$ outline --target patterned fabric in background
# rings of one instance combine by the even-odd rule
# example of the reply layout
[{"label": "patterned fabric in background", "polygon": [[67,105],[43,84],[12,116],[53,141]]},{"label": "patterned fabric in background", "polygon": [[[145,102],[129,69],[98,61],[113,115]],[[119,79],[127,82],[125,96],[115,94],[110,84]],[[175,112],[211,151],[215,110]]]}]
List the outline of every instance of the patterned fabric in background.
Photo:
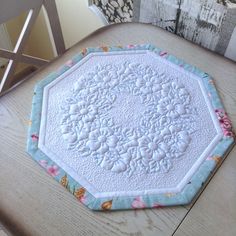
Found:
[{"label": "patterned fabric in background", "polygon": [[103,14],[108,24],[126,22],[136,22],[149,23],[163,28],[184,38],[236,61],[236,0],[92,0],[92,2]]},{"label": "patterned fabric in background", "polygon": [[103,14],[106,19],[107,23],[114,23],[131,22],[133,17],[133,0],[92,0],[92,3],[89,4],[93,4],[99,8],[99,9]]}]

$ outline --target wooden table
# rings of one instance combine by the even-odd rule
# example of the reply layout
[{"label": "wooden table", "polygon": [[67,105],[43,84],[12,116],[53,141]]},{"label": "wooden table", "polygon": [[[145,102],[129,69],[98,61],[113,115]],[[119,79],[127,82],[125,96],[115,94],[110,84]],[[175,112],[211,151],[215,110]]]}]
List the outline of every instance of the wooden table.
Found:
[{"label": "wooden table", "polygon": [[236,235],[236,148],[233,149],[206,188],[194,203],[187,206],[169,207],[161,209],[134,210],[113,212],[93,212],[82,205],[68,192],[45,172],[26,152],[26,139],[34,85],[37,81],[41,80],[52,71],[56,70],[64,63],[84,47],[104,45],[120,45],[146,43],[151,43],[198,67],[214,77],[219,92],[229,116],[233,122],[234,127],[236,127],[236,63],[217,55],[163,30],[150,25],[136,24],[122,24],[109,26],[101,29],[80,42],[63,55],[16,88],[0,98],[0,221],[11,231],[16,235],[98,235],[146,235],[173,235],[177,236],[210,235]]}]

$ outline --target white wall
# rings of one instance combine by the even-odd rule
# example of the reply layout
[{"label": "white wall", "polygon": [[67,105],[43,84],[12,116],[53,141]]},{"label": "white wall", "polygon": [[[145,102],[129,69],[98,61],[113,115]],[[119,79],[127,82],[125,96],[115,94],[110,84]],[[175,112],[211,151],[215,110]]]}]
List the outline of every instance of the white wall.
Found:
[{"label": "white wall", "polygon": [[56,2],[62,29],[65,42],[67,48],[70,47],[80,40],[100,27],[102,27],[104,24],[101,19],[94,14],[88,7],[88,0],[56,0]]},{"label": "white wall", "polygon": [[[94,14],[88,7],[88,0],[55,0],[57,7],[61,25],[66,46],[67,49],[95,30],[104,25],[101,19]],[[26,53],[37,57],[41,57],[49,60],[53,58],[54,54],[53,49],[47,27],[48,27],[48,23],[45,19],[44,11],[41,10],[40,13],[32,30],[24,51]],[[11,41],[14,46],[18,37],[24,22],[26,14],[22,14],[22,15],[6,23],[7,28]]]},{"label": "white wall", "polygon": [[[6,49],[8,50],[12,50],[13,48],[10,40],[9,35],[6,28],[5,24],[1,24],[0,27],[0,48]],[[8,60],[1,58],[0,59],[0,66],[4,65],[6,64]]]}]

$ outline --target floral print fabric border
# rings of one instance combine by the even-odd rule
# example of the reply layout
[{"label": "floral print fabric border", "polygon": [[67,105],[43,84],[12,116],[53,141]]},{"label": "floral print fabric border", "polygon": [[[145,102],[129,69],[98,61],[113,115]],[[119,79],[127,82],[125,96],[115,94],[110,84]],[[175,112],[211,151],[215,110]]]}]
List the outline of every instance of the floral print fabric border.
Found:
[{"label": "floral print fabric border", "polygon": [[[34,93],[27,148],[28,153],[54,178],[63,186],[68,190],[81,202],[93,210],[106,210],[146,208],[156,208],[169,205],[187,204],[191,201],[207,180],[212,174],[214,170],[223,159],[225,155],[230,149],[234,143],[234,136],[229,118],[224,110],[216,91],[211,77],[198,69],[151,45],[131,45],[124,47],[121,46],[111,47],[89,48],[84,50],[71,60],[66,63],[60,70],[50,75],[45,79],[38,83],[35,89]],[[38,148],[38,144],[43,92],[44,87],[66,71],[80,60],[91,52],[98,52],[136,50],[144,50],[142,49],[150,50],[154,52],[165,60],[167,60],[194,74],[202,79],[205,87],[209,93],[212,105],[214,108],[224,135],[216,147],[205,161],[201,165],[196,173],[192,177],[188,184],[184,187],[182,191],[178,193],[170,193],[128,197],[130,196],[107,198],[96,198],[77,182],[73,178],[50,159]],[[96,108],[90,107],[91,115],[87,115],[82,119],[91,120],[96,111]],[[76,111],[76,107],[71,108],[72,116]],[[165,108],[160,106],[160,110]],[[78,89],[80,84],[76,85]]]}]

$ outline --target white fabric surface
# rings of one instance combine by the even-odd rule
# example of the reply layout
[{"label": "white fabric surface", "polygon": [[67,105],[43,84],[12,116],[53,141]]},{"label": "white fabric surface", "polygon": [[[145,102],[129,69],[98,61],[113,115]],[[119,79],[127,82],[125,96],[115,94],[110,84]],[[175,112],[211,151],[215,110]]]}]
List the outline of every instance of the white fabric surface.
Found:
[{"label": "white fabric surface", "polygon": [[148,51],[129,51],[125,52],[94,53],[89,55],[45,88],[39,139],[39,148],[76,180],[97,197],[102,196],[137,195],[145,193],[178,192],[186,183],[222,136],[221,131],[200,79],[181,68]]}]

